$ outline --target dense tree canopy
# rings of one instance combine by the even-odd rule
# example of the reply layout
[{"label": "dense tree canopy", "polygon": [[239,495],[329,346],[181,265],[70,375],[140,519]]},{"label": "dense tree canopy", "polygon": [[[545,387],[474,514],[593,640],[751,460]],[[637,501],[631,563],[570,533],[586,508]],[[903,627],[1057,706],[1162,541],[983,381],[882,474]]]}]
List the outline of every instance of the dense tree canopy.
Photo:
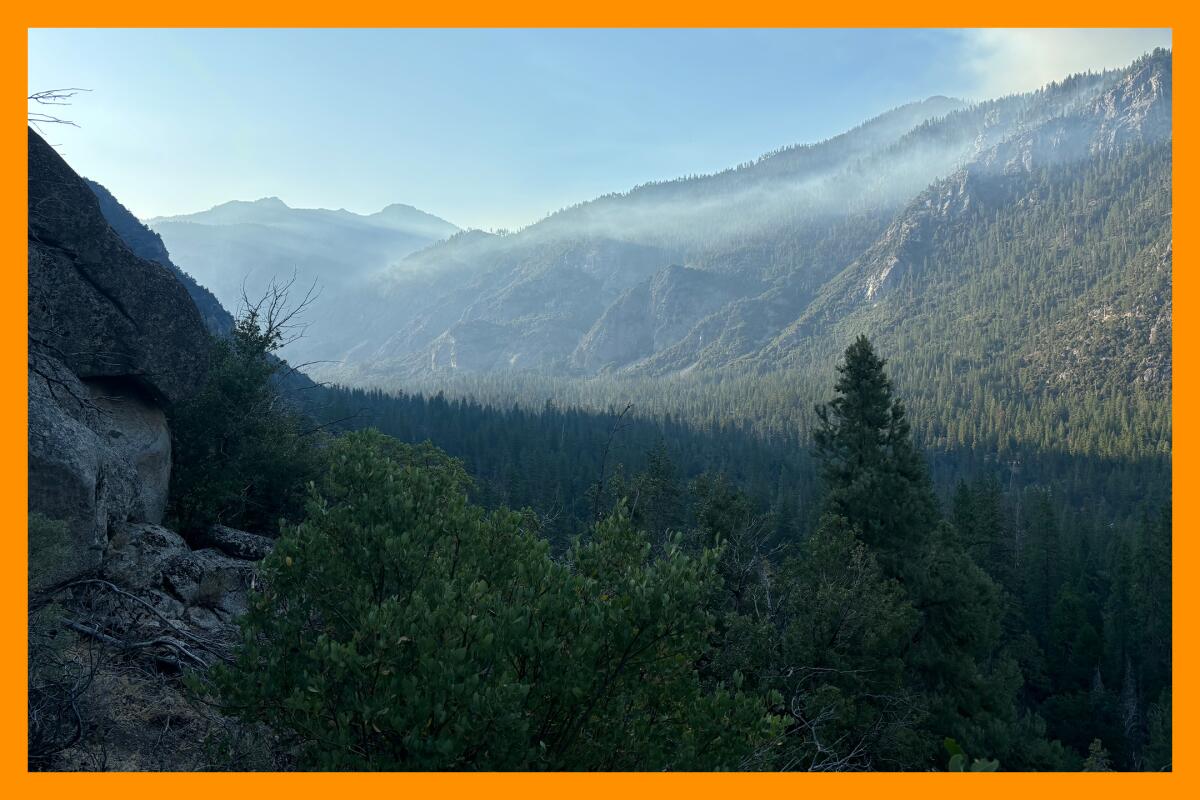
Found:
[{"label": "dense tree canopy", "polygon": [[762,700],[739,692],[735,681],[707,689],[699,683],[694,665],[708,650],[716,555],[711,549],[687,556],[672,542],[656,557],[621,508],[557,562],[523,515],[508,511],[486,512],[467,503],[462,468],[429,448],[410,448],[374,432],[345,435],[328,450],[329,471],[310,499],[306,521],[285,531],[263,571],[267,586],[245,621],[246,640],[237,665],[220,676],[225,698],[249,718],[267,721],[299,742],[305,765],[336,769],[730,769],[754,763],[756,750],[769,742],[775,725]]},{"label": "dense tree canopy", "polygon": [[[599,417],[548,405],[539,412],[499,411],[456,401],[332,395],[373,405],[375,414],[334,427],[379,420],[418,423],[456,447],[454,420],[517,428],[510,438],[476,441],[462,462],[427,444],[409,444],[377,432],[345,433],[310,451],[312,480],[303,510],[292,511],[264,571],[264,587],[245,621],[245,644],[218,681],[222,703],[270,726],[307,766],[344,769],[945,769],[947,739],[977,759],[998,759],[1002,769],[1161,768],[1170,764],[1170,518],[1150,516],[1115,537],[1050,489],[1002,482],[994,469],[947,489],[946,516],[885,368],[870,342],[860,337],[845,352],[831,400],[819,410],[813,464],[798,443],[787,448],[733,431],[699,433],[682,423]],[[729,475],[697,468],[722,449],[747,459]],[[597,452],[615,445],[602,483]],[[597,490],[603,519],[592,522]]]}]

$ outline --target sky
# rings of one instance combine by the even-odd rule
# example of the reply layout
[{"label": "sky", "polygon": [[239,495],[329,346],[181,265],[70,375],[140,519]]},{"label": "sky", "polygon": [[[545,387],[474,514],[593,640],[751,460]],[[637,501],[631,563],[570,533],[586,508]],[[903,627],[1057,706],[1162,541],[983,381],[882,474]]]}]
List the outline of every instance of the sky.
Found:
[{"label": "sky", "polygon": [[408,203],[464,227],[518,228],[569,205],[654,180],[718,171],[784,146],[826,139],[896,106],[935,95],[982,99],[1035,88],[1075,72],[1123,66],[1157,46],[1171,47],[1169,29],[841,30],[202,30],[34,29],[29,32],[29,91],[83,87],[70,106],[51,110],[79,126],[42,126],[48,139],[77,171],[104,184],[140,218],[190,213],[230,200],[276,196],[293,207],[343,208],[368,214],[392,203]]}]

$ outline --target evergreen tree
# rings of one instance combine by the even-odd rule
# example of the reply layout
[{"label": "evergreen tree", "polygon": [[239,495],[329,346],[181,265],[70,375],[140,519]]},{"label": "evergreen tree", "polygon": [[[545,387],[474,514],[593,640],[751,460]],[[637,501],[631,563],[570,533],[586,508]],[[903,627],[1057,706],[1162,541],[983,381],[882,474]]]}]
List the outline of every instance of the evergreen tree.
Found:
[{"label": "evergreen tree", "polygon": [[637,476],[632,488],[631,513],[634,523],[645,530],[655,541],[662,540],[671,530],[679,530],[684,521],[683,494],[673,463],[664,441],[660,441],[648,455],[646,469]]},{"label": "evergreen tree", "polygon": [[784,563],[779,574],[778,663],[774,687],[785,699],[791,720],[782,767],[823,770],[896,769],[920,763],[926,747],[918,730],[924,714],[908,680],[904,659],[907,644],[917,632],[918,616],[898,582],[884,576],[873,555],[843,518],[826,516],[798,554]]},{"label": "evergreen tree", "polygon": [[[922,693],[932,744],[949,735],[976,751],[1004,757],[1000,750],[1009,740],[1002,732],[1017,721],[1013,699],[1022,680],[1015,662],[998,656],[1002,610],[998,586],[972,560],[954,527],[940,520],[937,503],[922,455],[913,444],[903,406],[894,396],[882,360],[862,335],[846,350],[832,402],[817,409],[820,424],[814,435],[824,483],[826,512],[842,518],[876,554],[885,576],[898,579],[920,617],[914,639],[893,642],[894,651],[904,654],[914,688]],[[930,746],[924,757],[936,758],[938,748]]]},{"label": "evergreen tree", "polygon": [[860,335],[845,353],[843,364],[839,365],[834,400],[816,408],[819,424],[813,435],[826,494],[824,504],[826,512],[845,519],[867,545],[875,549],[888,575],[903,576],[906,557],[922,546],[937,520],[937,508],[925,463],[912,442],[903,404],[893,397],[891,381],[884,372],[885,361],[877,355],[867,337]]},{"label": "evergreen tree", "polygon": [[173,457],[168,515],[174,526],[187,536],[217,522],[269,535],[276,534],[282,517],[294,519],[303,511],[305,483],[315,474],[318,448],[311,436],[306,436],[307,420],[281,396],[277,380],[289,367],[273,355],[283,342],[284,332],[252,308],[236,321],[230,336],[212,337],[212,355],[206,385],[171,410]]}]

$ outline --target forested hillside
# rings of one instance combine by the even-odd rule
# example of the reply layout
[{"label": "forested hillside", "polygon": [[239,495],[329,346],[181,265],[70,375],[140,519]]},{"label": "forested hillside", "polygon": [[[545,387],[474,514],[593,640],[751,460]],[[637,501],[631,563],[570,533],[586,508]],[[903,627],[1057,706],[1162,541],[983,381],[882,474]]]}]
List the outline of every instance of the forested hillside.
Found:
[{"label": "forested hillside", "polygon": [[[725,172],[651,184],[570,207],[513,234],[493,235],[476,232],[456,236],[401,259],[360,294],[362,318],[350,321],[354,344],[315,370],[319,377],[394,387],[517,371],[542,376],[644,375],[689,378],[751,362],[767,372],[788,365],[787,357],[819,347],[826,362],[844,326],[859,321],[864,308],[889,305],[895,315],[918,316],[891,287],[907,279],[906,291],[923,298],[939,291],[942,271],[951,270],[977,293],[962,299],[977,303],[985,290],[1001,290],[1003,301],[1018,302],[1023,284],[971,280],[972,263],[944,260],[929,276],[920,271],[926,240],[951,234],[979,236],[992,217],[1042,202],[1043,228],[1027,234],[1051,234],[1047,242],[1029,240],[1028,247],[1071,246],[1049,227],[1070,223],[1073,237],[1096,236],[1125,200],[1093,190],[1089,199],[1061,200],[1057,194],[1087,192],[1074,182],[1081,170],[1133,192],[1169,191],[1169,185],[1119,186],[1145,167],[1136,151],[1170,142],[1170,52],[1159,51],[1120,71],[1076,76],[1038,91],[970,105],[940,97],[896,109],[825,143],[784,149]],[[655,313],[671,322],[651,336],[622,322],[630,299],[668,281],[679,285]],[[1101,253],[1090,280],[1120,272],[1133,251]],[[734,279],[708,305],[687,301],[718,276]],[[1074,300],[1086,285],[1078,281],[1061,287]],[[1151,218],[1158,232],[1169,231],[1169,218]],[[1080,217],[1078,202],[1101,204]],[[1023,275],[1033,285],[1037,271]]]},{"label": "forested hillside", "polygon": [[357,385],[471,397],[490,403],[538,408],[547,400],[599,409],[634,403],[638,414],[671,415],[705,426],[747,421],[767,436],[806,437],[832,362],[850,338],[865,332],[888,354],[923,446],[941,452],[964,450],[1008,464],[1030,450],[1160,460],[1169,450],[1171,223],[1170,52],[1156,52],[1123,71],[1075,77],[1040,91],[970,106],[941,99],[904,108],[821,145],[787,149],[725,173],[648,186],[566,210],[514,235],[466,233],[406,258],[361,301],[353,351],[311,368],[316,377]]}]

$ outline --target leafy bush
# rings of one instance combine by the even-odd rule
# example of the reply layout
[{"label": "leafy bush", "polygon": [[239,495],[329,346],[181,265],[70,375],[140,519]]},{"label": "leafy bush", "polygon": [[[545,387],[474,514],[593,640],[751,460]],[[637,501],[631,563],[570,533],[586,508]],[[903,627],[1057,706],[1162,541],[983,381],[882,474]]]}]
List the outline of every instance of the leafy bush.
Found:
[{"label": "leafy bush", "polygon": [[712,550],[691,558],[670,542],[658,559],[622,508],[558,562],[521,514],[505,510],[489,513],[467,503],[461,465],[429,448],[413,448],[371,431],[342,436],[328,448],[329,473],[311,490],[305,522],[288,528],[263,566],[264,590],[252,599],[235,665],[217,671],[216,684],[227,706],[248,719],[264,721],[296,743],[302,766],[330,769],[735,769],[777,732],[762,703],[726,685],[703,690],[694,665],[706,652],[713,618],[705,610],[717,582]]},{"label": "leafy bush", "polygon": [[843,518],[827,514],[796,556],[787,560],[781,567],[779,585],[779,688],[788,699],[793,722],[785,750],[789,767],[825,771],[887,768],[919,762],[921,747],[917,728],[923,719],[905,670],[902,650],[917,629],[918,617],[898,582],[884,576],[872,552]]},{"label": "leafy bush", "polygon": [[946,738],[943,745],[951,755],[948,766],[948,771],[955,772],[993,772],[999,770],[999,761],[994,759],[970,759],[954,739]]}]

